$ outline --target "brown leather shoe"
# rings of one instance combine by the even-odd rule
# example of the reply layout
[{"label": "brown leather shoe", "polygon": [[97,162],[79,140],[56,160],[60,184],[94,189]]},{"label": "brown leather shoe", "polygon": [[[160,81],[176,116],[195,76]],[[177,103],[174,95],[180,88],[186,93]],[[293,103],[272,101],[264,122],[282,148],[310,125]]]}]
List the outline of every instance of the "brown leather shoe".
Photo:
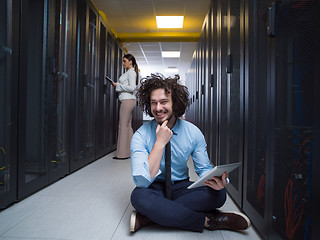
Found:
[{"label": "brown leather shoe", "polygon": [[241,213],[237,212],[227,212],[215,211],[210,213],[205,217],[208,217],[208,225],[210,226],[206,227],[210,230],[231,230],[235,231],[244,230],[250,227],[251,224],[249,218],[245,215]]},{"label": "brown leather shoe", "polygon": [[131,213],[130,222],[130,232],[133,233],[137,231],[141,228],[145,226],[149,225],[153,222],[147,218],[143,215],[142,215],[136,211],[134,211]]}]

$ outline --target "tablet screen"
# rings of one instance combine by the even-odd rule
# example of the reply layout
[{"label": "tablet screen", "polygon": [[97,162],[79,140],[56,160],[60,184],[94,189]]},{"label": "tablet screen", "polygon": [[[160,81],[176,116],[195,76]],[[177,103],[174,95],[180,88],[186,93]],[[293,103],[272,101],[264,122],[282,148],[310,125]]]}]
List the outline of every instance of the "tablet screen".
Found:
[{"label": "tablet screen", "polygon": [[188,189],[194,188],[196,187],[205,186],[205,184],[203,184],[207,181],[205,180],[212,179],[212,177],[217,176],[219,177],[225,172],[229,173],[240,166],[241,164],[241,162],[236,162],[238,163],[234,163],[223,165],[215,166],[212,170],[208,171],[205,175],[200,178],[195,182],[188,187]]}]

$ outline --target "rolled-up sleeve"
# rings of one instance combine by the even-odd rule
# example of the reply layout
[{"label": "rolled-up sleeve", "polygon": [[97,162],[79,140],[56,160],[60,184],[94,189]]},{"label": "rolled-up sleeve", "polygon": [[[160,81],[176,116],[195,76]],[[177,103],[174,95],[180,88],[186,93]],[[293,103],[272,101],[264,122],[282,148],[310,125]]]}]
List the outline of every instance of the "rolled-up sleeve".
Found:
[{"label": "rolled-up sleeve", "polygon": [[207,145],[204,137],[200,130],[199,130],[194,133],[195,139],[194,138],[195,143],[195,147],[191,155],[194,162],[194,165],[195,171],[199,177],[199,178],[203,176],[207,171],[213,168],[210,162],[207,152]]},{"label": "rolled-up sleeve", "polygon": [[142,133],[144,132],[138,130],[133,136],[132,138],[130,150],[131,150],[131,161],[132,173],[133,179],[137,187],[147,188],[155,179],[161,172],[160,168],[156,176],[152,179],[151,178],[149,170],[148,157],[151,151],[151,149],[149,149],[148,143],[145,137],[147,135]]}]

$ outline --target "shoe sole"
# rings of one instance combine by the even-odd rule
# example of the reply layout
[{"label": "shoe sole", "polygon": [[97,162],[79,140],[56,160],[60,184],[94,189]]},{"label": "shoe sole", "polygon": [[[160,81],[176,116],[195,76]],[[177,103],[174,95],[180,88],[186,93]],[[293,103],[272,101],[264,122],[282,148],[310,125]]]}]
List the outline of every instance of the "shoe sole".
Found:
[{"label": "shoe sole", "polygon": [[223,213],[231,213],[242,216],[246,221],[248,226],[247,228],[249,228],[251,226],[251,222],[249,218],[244,214],[240,212],[232,211],[223,211]]},{"label": "shoe sole", "polygon": [[135,232],[135,228],[136,216],[137,212],[135,211],[134,210],[131,214],[130,220],[130,224],[129,229],[131,233],[134,233]]}]

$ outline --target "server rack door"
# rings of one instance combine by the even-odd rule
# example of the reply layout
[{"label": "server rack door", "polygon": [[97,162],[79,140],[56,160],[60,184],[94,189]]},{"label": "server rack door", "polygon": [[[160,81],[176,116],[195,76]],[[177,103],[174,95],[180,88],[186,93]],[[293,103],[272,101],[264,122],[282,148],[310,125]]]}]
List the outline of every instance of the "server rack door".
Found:
[{"label": "server rack door", "polygon": [[99,70],[98,97],[97,95],[98,101],[98,108],[96,129],[97,137],[97,147],[96,156],[100,157],[106,154],[110,151],[110,141],[109,137],[110,133],[110,95],[111,85],[105,78],[107,75],[106,62],[107,54],[107,30],[103,23],[100,21],[99,53]]},{"label": "server rack door", "polygon": [[203,31],[201,49],[202,54],[201,59],[201,100],[202,102],[201,107],[202,105],[201,114],[201,120],[202,130],[204,134],[205,138],[207,144],[210,144],[210,140],[209,129],[209,108],[208,110],[209,102],[209,96],[210,98],[208,91],[209,86],[208,85],[208,23],[208,17],[206,17],[205,23],[203,29]]},{"label": "server rack door", "polygon": [[[118,95],[114,89],[113,88],[112,101],[111,107],[112,109],[112,119],[111,124],[114,131],[113,130],[112,138],[112,142],[115,146],[117,144],[118,126],[118,117],[119,119],[118,112],[119,106]],[[118,66],[118,57],[119,59],[118,45],[115,39],[113,37],[113,57],[112,61],[113,65],[113,80],[114,78],[117,82],[119,77]]]},{"label": "server rack door", "polygon": [[196,83],[197,85],[196,78],[196,59],[194,58],[193,60],[191,78],[192,89],[193,97],[192,119],[193,123],[196,124],[196,110],[197,106],[196,93],[196,88],[197,90]]},{"label": "server rack door", "polygon": [[210,160],[213,161],[216,159],[212,157],[211,147],[212,143],[212,135],[211,130],[213,126],[212,125],[212,106],[211,108],[212,103],[211,74],[211,69],[212,71],[211,65],[212,57],[211,59],[212,37],[211,33],[212,31],[212,22],[211,15],[212,9],[210,9],[208,14],[207,15],[206,20],[207,18],[206,31],[206,40],[205,38],[206,43],[205,54],[206,56],[205,61],[206,65],[205,72],[205,80],[206,78],[205,87],[206,106],[205,113],[206,117],[205,122],[205,126],[207,146],[207,150]]},{"label": "server rack door", "polygon": [[212,1],[212,7],[210,11],[209,20],[209,28],[208,38],[209,56],[208,69],[209,91],[210,95],[209,100],[210,118],[209,122],[210,126],[209,130],[210,138],[210,144],[208,147],[210,154],[211,162],[215,165],[217,165],[218,156],[217,152],[218,146],[218,136],[219,132],[218,125],[219,113],[218,102],[219,104],[218,95],[218,74],[217,70],[218,48],[217,43],[218,37],[217,24],[218,26],[217,5],[217,1]]},{"label": "server rack door", "polygon": [[[312,205],[313,209],[311,218],[313,219],[311,228],[313,229],[312,234],[312,239],[320,239],[320,231],[316,231],[316,230],[320,223],[320,219],[318,217],[319,207],[318,203],[320,202],[320,195],[316,194],[320,186],[320,177],[319,173],[320,165],[320,161],[316,161],[320,158],[320,112],[318,111],[319,107],[318,104],[314,104],[313,108],[314,114],[314,130],[315,128],[314,136],[313,159],[316,159],[312,164],[312,195],[313,193],[312,200]],[[314,58],[314,66],[320,66],[320,6],[320,2],[316,2],[315,9],[314,42],[315,47]],[[320,68],[314,68],[314,103],[320,103],[320,94],[318,94],[320,90],[320,81],[318,81],[320,74]]]},{"label": "server rack door", "polygon": [[[115,51],[117,51],[117,58],[115,60],[116,65],[117,63],[116,74],[116,79],[120,79],[118,78],[124,73],[125,69],[123,67],[123,55],[124,57],[121,46],[116,40],[116,46]],[[117,130],[117,135],[118,137],[119,125],[119,116],[120,102],[117,98],[117,106],[116,110],[117,122],[118,129]],[[117,97],[118,99],[118,96]]]},{"label": "server rack door", "polygon": [[86,1],[77,1],[77,43],[76,66],[76,78],[74,91],[75,91],[74,101],[73,105],[75,113],[73,117],[74,127],[72,139],[73,139],[73,155],[70,168],[73,171],[81,167],[94,160],[95,156],[95,130],[94,126],[95,118],[94,114],[95,104],[95,75],[96,51],[96,28],[97,16],[89,6],[88,6]]},{"label": "server rack door", "polygon": [[[243,72],[242,59],[243,55],[241,51],[243,50],[241,35],[242,27],[242,1],[235,0],[221,1],[221,48],[222,54],[221,89],[221,101],[220,124],[220,129],[219,133],[220,139],[220,164],[227,163],[242,162],[243,158],[243,117],[242,113],[243,103]],[[237,203],[241,206],[242,204],[242,166],[229,174],[231,182],[227,187],[228,191]]]},{"label": "server rack door", "polygon": [[186,115],[187,119],[193,123],[195,123],[195,89],[194,78],[195,62],[194,57],[192,60],[190,72],[189,70],[187,77],[187,81],[189,85],[189,90],[191,97],[191,106],[189,110]]},{"label": "server rack door", "polygon": [[95,156],[95,105],[96,83],[95,79],[96,75],[97,51],[97,15],[90,6],[89,11],[89,28],[88,35],[89,39],[88,46],[88,81],[86,87],[85,95],[86,101],[85,99],[86,104],[85,108],[86,122],[86,130],[85,130],[87,137],[86,146],[90,155],[90,160],[94,160]]},{"label": "server rack door", "polygon": [[52,155],[50,163],[50,182],[54,181],[69,173],[69,167],[70,149],[69,145],[70,127],[70,89],[71,67],[71,33],[70,24],[72,27],[71,10],[72,6],[70,1],[50,1],[49,13],[48,48],[47,62],[49,66],[50,72],[47,73],[48,81],[50,85],[52,100],[53,103],[50,112],[50,118],[53,122],[49,131],[50,137],[50,146],[55,146],[50,151],[51,155]]},{"label": "server rack door", "polygon": [[244,165],[243,208],[261,234],[267,239],[268,199],[269,197],[267,189],[269,189],[268,181],[270,177],[269,163],[268,161],[270,154],[268,142],[268,125],[270,113],[268,111],[270,103],[270,95],[268,92],[270,80],[268,57],[270,50],[269,38],[266,30],[268,15],[269,0],[263,1],[246,1],[245,20],[245,46],[246,52],[245,69],[245,128],[244,157],[245,161]]},{"label": "server rack door", "polygon": [[[243,162],[243,129],[244,117],[243,112],[244,100],[243,96],[244,88],[244,78],[243,53],[244,49],[243,36],[243,1],[235,0],[230,0],[229,5],[229,27],[228,31],[229,45],[229,50],[227,60],[227,73],[229,69],[231,71],[228,74],[228,110],[227,114],[229,119],[228,136],[228,142],[229,146],[228,150],[229,154],[229,163],[238,162]],[[228,190],[233,196],[240,206],[242,206],[242,191],[243,169],[243,165],[241,167],[230,173],[231,184],[228,186]]]},{"label": "server rack door", "polygon": [[46,9],[46,1],[29,0],[21,2],[21,29],[20,62],[19,97],[19,147],[18,151],[19,155],[18,184],[18,197],[21,198],[35,191],[44,186],[48,183],[48,160],[50,157],[47,150],[48,130],[49,121],[48,112],[49,99],[48,88],[45,76],[46,76],[46,49],[47,45],[46,38],[46,24],[47,12],[43,9]]},{"label": "server rack door", "polygon": [[206,82],[205,77],[206,63],[205,65],[206,51],[206,26],[204,26],[201,36],[200,40],[199,59],[199,90],[200,110],[199,127],[202,131],[203,133],[207,132],[205,130],[206,113],[205,111],[206,107],[205,82]]},{"label": "server rack door", "polygon": [[[109,125],[108,126],[110,130],[109,138],[109,142],[112,149],[115,147],[114,137],[112,137],[116,134],[115,125],[116,123],[114,119],[115,117],[113,112],[114,98],[115,92],[113,87],[109,84],[108,86],[107,84],[106,95],[106,101],[105,101],[108,120],[109,121]],[[106,66],[107,76],[116,81],[113,76],[112,73],[113,53],[113,47],[112,49],[113,42],[113,38],[112,36],[108,31],[107,36],[107,61]]]},{"label": "server rack door", "polygon": [[[295,1],[275,2],[272,6],[275,12],[275,22],[273,62],[274,77],[271,82],[274,86],[273,113],[272,117],[274,125],[272,140],[273,148],[272,164],[274,171],[272,180],[273,188],[271,201],[272,207],[272,213],[269,220],[273,220],[272,229],[284,239],[311,239],[311,205],[312,171],[314,132],[314,124],[313,99],[315,82],[314,73],[314,61],[315,42],[314,37],[315,1],[304,1],[299,4]],[[272,234],[269,239],[274,239]]]},{"label": "server rack door", "polygon": [[219,13],[221,20],[219,28],[220,28],[220,37],[219,41],[220,55],[220,74],[218,79],[220,88],[218,93],[219,97],[219,102],[220,106],[219,111],[219,158],[219,164],[224,164],[228,163],[229,152],[228,151],[229,144],[228,143],[228,122],[229,120],[227,114],[227,109],[228,107],[227,102],[228,98],[227,92],[228,88],[228,76],[226,72],[226,62],[228,51],[227,53],[228,45],[228,37],[227,33],[228,23],[228,1],[219,1]]},{"label": "server rack door", "polygon": [[196,108],[197,104],[196,97],[196,57],[196,49],[193,55],[192,66],[192,71],[190,76],[191,86],[192,84],[193,100],[193,105],[192,112],[193,110],[192,116],[192,120],[195,125],[196,123]]},{"label": "server rack door", "polygon": [[186,79],[186,85],[188,89],[190,96],[190,106],[185,115],[187,120],[193,123],[194,123],[194,102],[195,98],[194,87],[194,63],[195,61],[193,57],[191,64],[191,66],[188,72]]},{"label": "server rack door", "polygon": [[[13,137],[14,136],[13,131],[14,111],[15,101],[13,101],[13,91],[17,89],[12,88],[17,85],[12,70],[14,65],[13,62],[13,54],[17,55],[16,52],[17,46],[15,46],[15,50],[13,52],[13,37],[20,37],[12,34],[18,33],[17,29],[13,29],[13,21],[15,22],[14,26],[17,27],[18,18],[13,18],[13,13],[17,13],[18,7],[12,5],[12,1],[1,1],[0,18],[0,209],[5,207],[15,200],[17,191],[16,184],[17,173],[16,170],[16,159],[14,154]],[[13,70],[17,73],[17,68]]]}]

